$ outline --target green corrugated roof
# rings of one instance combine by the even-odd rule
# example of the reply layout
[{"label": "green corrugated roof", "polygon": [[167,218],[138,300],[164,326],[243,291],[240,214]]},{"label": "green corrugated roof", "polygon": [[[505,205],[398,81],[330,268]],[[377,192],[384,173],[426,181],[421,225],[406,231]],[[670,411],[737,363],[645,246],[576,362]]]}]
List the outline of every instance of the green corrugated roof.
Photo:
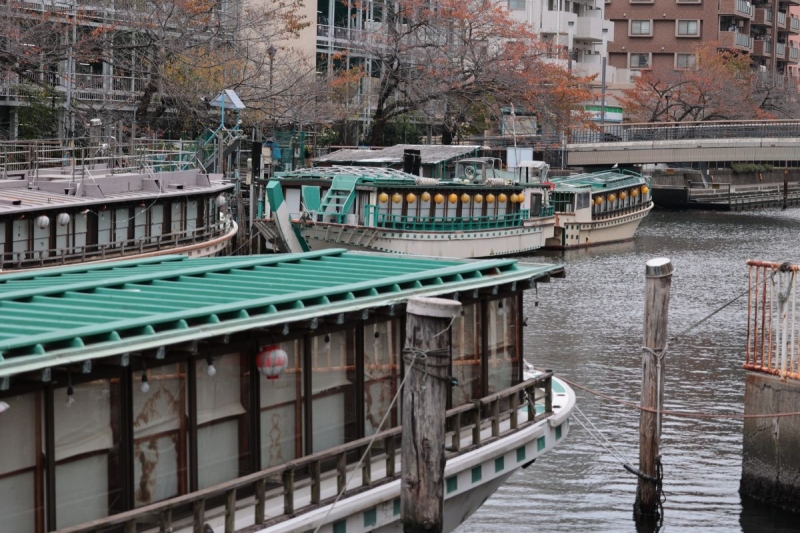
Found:
[{"label": "green corrugated roof", "polygon": [[622,169],[623,170],[612,170],[600,171],[592,173],[578,174],[567,176],[549,176],[548,179],[554,183],[557,191],[560,188],[567,189],[591,187],[593,190],[600,191],[611,188],[614,189],[634,186],[649,183],[649,179],[645,176],[634,172]]},{"label": "green corrugated roof", "polygon": [[541,277],[563,268],[558,265],[526,265],[511,259],[476,261],[435,259],[328,250],[309,253],[191,259],[175,256],[58,268],[0,276],[0,376],[130,352],[250,329],[401,302],[412,296],[450,293]]}]

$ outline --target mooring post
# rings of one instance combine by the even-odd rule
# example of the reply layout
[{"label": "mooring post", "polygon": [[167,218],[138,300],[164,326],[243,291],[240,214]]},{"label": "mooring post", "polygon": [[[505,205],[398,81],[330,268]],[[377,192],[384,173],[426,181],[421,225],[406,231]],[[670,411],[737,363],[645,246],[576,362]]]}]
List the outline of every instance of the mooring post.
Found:
[{"label": "mooring post", "polygon": [[659,504],[660,465],[659,445],[661,430],[661,411],[663,410],[665,362],[664,356],[667,348],[667,331],[670,290],[673,268],[669,258],[656,258],[646,262],[646,297],[644,319],[644,344],[642,359],[642,392],[640,422],[640,439],[639,472],[644,475],[639,477],[634,512],[638,516],[657,516]]},{"label": "mooring post", "polygon": [[460,302],[438,298],[425,298],[419,297],[410,299],[407,305],[406,332],[404,360],[407,376],[403,392],[402,417],[402,455],[401,516],[404,533],[439,533],[443,531],[443,513],[445,450],[445,422],[447,394],[450,385],[450,326],[455,317],[460,314],[462,306]]},{"label": "mooring post", "polygon": [[787,209],[788,203],[788,169],[784,169],[783,184],[783,210]]}]

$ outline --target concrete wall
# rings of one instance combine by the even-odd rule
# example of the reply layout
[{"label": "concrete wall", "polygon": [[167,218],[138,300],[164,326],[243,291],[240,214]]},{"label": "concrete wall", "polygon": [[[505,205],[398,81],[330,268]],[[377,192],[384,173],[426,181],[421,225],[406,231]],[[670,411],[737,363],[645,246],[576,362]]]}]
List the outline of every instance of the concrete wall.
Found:
[{"label": "concrete wall", "polygon": [[[780,418],[759,418],[745,419],[743,435],[743,461],[740,491],[743,495],[795,512],[800,512],[800,417],[784,417]],[[778,377],[752,372],[748,372],[745,385],[745,414],[756,414],[800,411],[800,383],[790,380],[783,382]]]}]

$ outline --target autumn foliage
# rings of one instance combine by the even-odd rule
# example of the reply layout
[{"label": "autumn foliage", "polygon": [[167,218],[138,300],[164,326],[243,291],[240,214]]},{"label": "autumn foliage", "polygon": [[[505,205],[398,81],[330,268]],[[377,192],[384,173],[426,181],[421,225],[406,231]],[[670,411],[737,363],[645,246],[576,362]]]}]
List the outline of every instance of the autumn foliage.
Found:
[{"label": "autumn foliage", "polygon": [[499,119],[501,108],[512,105],[535,111],[539,120],[558,127],[582,118],[574,115],[579,103],[590,98],[589,80],[570,75],[565,68],[547,60],[542,44],[528,28],[510,17],[505,4],[490,0],[401,0],[385,3],[381,31],[366,32],[350,51],[350,55],[373,58],[375,66],[369,86],[372,108],[371,144],[381,145],[384,128],[388,122],[405,115],[415,114],[430,124],[437,124],[446,142],[464,128],[477,127],[489,118]]},{"label": "autumn foliage", "polygon": [[677,70],[670,68],[656,68],[644,71],[636,78],[634,87],[622,91],[624,96],[620,100],[626,115],[632,122],[736,120],[785,117],[791,111],[783,105],[793,99],[788,97],[787,90],[770,79],[753,72],[750,57],[720,48],[718,43],[710,42],[699,45],[695,51],[697,60],[695,69]]}]

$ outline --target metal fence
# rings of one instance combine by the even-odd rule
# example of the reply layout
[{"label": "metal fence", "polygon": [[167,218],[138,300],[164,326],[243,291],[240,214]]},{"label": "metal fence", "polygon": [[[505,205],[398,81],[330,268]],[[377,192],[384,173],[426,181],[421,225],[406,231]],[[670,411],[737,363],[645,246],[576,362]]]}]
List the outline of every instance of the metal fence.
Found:
[{"label": "metal fence", "polygon": [[568,143],[573,144],[586,144],[611,142],[710,139],[743,138],[800,138],[800,120],[783,120],[779,121],[722,121],[663,123],[640,123],[607,125],[600,129],[580,129],[572,131]]},{"label": "metal fence", "polygon": [[777,263],[751,260],[747,262],[749,270],[748,317],[745,369],[781,376],[781,378],[800,379],[800,313],[797,308],[797,279],[800,266],[787,263]]}]

